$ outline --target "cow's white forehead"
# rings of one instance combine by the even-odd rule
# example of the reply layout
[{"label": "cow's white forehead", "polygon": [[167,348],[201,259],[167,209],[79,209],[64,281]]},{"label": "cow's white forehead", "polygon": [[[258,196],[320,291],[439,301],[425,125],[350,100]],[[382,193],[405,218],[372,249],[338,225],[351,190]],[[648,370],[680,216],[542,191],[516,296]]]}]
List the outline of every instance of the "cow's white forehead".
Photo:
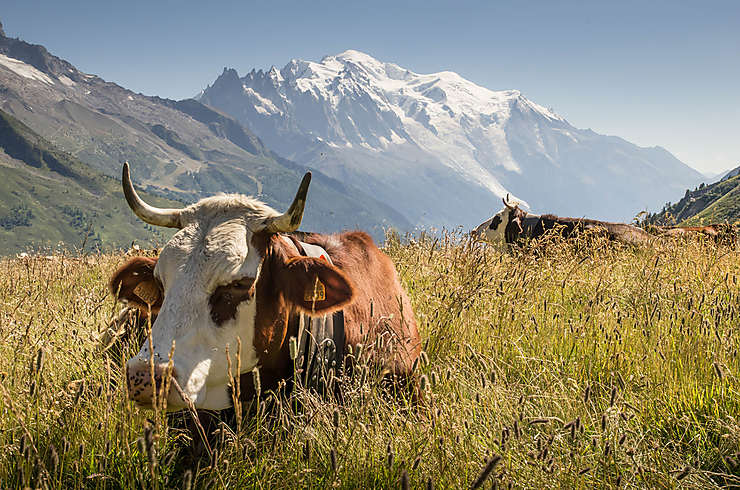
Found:
[{"label": "cow's white forehead", "polygon": [[184,226],[194,223],[204,226],[218,224],[236,218],[241,218],[253,230],[260,226],[266,219],[280,214],[268,205],[254,198],[238,194],[222,194],[205,198],[185,208],[182,212],[180,219]]},{"label": "cow's white forehead", "polygon": [[[249,248],[249,240],[253,231],[259,229],[266,219],[280,214],[274,209],[255,199],[241,195],[219,195],[204,199],[184,210],[181,220],[183,226],[162,249],[157,266],[157,275],[163,280],[186,267],[186,262],[195,262],[199,264],[198,270],[209,273],[210,278],[204,278],[207,282],[222,280],[231,276],[239,276],[241,267],[247,266],[256,270],[257,263],[245,264]],[[193,273],[192,266],[187,268]]]}]

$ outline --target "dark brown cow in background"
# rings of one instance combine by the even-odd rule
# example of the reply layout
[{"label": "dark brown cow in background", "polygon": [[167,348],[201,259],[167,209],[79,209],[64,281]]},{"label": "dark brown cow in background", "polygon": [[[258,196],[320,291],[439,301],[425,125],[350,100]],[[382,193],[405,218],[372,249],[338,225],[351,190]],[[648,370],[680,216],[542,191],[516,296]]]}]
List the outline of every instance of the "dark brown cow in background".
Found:
[{"label": "dark brown cow in background", "polygon": [[678,237],[684,237],[705,236],[717,241],[734,241],[736,234],[733,225],[727,224],[712,224],[701,226],[661,226],[657,227],[658,234],[663,236]]},{"label": "dark brown cow in background", "polygon": [[555,231],[567,238],[586,231],[605,234],[610,240],[633,244],[643,244],[651,242],[652,236],[640,228],[622,223],[614,223],[584,218],[559,217],[551,214],[537,215],[529,213],[521,209],[518,203],[510,203],[508,198],[502,201],[505,207],[494,216],[477,227],[472,234],[493,243],[514,243],[523,238],[538,238],[549,232]]}]

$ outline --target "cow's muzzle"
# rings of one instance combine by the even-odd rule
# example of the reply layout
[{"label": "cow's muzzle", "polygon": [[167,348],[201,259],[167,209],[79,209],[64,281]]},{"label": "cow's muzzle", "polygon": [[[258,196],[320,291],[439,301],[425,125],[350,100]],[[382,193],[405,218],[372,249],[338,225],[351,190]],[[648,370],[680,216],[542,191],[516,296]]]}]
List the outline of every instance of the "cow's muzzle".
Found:
[{"label": "cow's muzzle", "polygon": [[[155,363],[152,370],[152,365],[148,360],[132,359],[126,364],[126,372],[128,393],[129,399],[144,407],[153,407],[155,400],[158,407],[163,407],[164,400],[170,401],[170,394],[174,391],[172,387],[176,374],[173,366],[172,368],[166,363]],[[154,381],[152,381],[152,373],[153,371]],[[154,394],[156,388],[156,397]]]}]

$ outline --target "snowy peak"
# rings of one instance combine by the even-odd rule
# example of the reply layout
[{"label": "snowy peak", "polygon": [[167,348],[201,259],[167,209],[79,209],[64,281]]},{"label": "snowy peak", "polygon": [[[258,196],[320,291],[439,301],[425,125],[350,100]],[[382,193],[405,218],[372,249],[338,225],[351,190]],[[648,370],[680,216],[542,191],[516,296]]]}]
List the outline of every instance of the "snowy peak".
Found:
[{"label": "snowy peak", "polygon": [[66,61],[55,56],[48,52],[45,47],[28,43],[19,39],[7,37],[0,27],[0,53],[3,57],[3,66],[16,73],[29,79],[44,83],[55,83],[49,76],[53,77],[64,85],[68,85],[73,81],[80,81],[85,77],[91,77],[79,71],[72,65]]},{"label": "snowy peak", "polygon": [[[240,79],[235,72],[224,73],[202,93],[201,100],[234,116],[251,129],[274,151],[299,163],[319,169],[381,197],[416,222],[454,225],[473,222],[469,215],[489,214],[507,192],[538,210],[582,215],[584,206],[571,198],[577,188],[594,216],[609,219],[628,219],[646,206],[659,205],[676,191],[657,188],[690,186],[699,175],[668,154],[660,154],[571,126],[562,116],[526,98],[519,90],[493,90],[473,83],[453,71],[420,74],[353,49],[313,61],[293,59],[281,69],[253,70]],[[624,196],[636,193],[640,199],[624,200]],[[637,181],[644,188],[636,192],[632,189]]]}]

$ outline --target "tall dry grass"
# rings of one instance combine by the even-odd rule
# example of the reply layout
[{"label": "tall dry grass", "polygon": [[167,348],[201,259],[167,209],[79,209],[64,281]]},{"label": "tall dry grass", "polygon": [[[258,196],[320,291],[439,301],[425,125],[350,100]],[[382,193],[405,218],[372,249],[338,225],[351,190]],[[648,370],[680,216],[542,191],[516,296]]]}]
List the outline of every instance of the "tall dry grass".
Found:
[{"label": "tall dry grass", "polygon": [[740,328],[740,249],[707,241],[659,242],[653,247],[627,248],[590,237],[575,241],[545,240],[510,251],[473,243],[461,235],[448,233],[441,237],[389,238],[386,245],[411,296],[425,343],[425,355],[418,366],[426,402],[419,408],[386,393],[371,369],[363,370],[349,382],[341,406],[300,391],[291,398],[267,394],[242,422],[240,431],[222,425],[211,455],[192,462],[182,449],[190,436],[169,419],[131,405],[123,392],[120,360],[139,345],[121,345],[122,354],[100,352],[97,335],[118,309],[105,287],[109,275],[124,257],[115,255],[8,258],[0,260],[0,480],[2,488],[45,487],[59,488],[362,487],[464,488],[469,487],[708,487],[740,485],[740,362],[738,355]]}]

